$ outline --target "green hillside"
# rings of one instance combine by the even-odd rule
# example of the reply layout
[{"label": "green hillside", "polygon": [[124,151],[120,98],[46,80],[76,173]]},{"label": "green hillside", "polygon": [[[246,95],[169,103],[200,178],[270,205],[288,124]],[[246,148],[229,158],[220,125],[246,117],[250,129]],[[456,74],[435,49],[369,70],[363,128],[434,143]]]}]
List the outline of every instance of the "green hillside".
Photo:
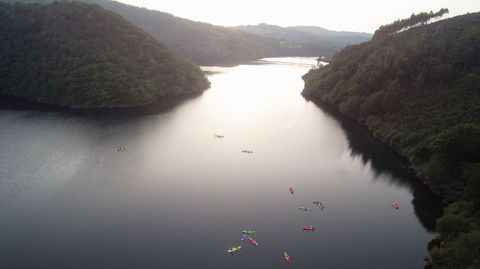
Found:
[{"label": "green hillside", "polygon": [[[191,61],[200,65],[234,65],[244,62],[267,57],[303,56],[317,57],[322,56],[330,57],[348,44],[357,43],[369,40],[372,35],[368,34],[329,31],[319,27],[284,28],[277,26],[267,26],[275,30],[273,34],[269,33],[265,34],[260,26],[244,27],[225,27],[184,19],[164,12],[142,8],[110,0],[78,0],[82,2],[94,3],[123,16],[126,20],[140,28],[162,43],[171,50]],[[55,0],[0,0],[11,3],[19,2],[24,3],[50,3]]]},{"label": "green hillside", "polygon": [[191,61],[200,65],[232,65],[251,60],[279,55],[279,47],[276,41],[258,36],[247,32],[232,30],[224,27],[183,19],[167,13],[133,6],[114,1],[106,0],[81,0],[85,2],[95,3],[105,8],[123,16],[128,21],[142,29],[159,41],[165,44],[168,48]]},{"label": "green hillside", "polygon": [[6,96],[21,98],[38,102],[73,107],[110,107],[139,106],[156,102],[159,98],[203,91],[209,86],[208,82],[198,67],[171,53],[160,43],[113,12],[107,11],[98,6],[76,2],[57,2],[50,5],[34,4],[5,4],[0,2],[0,94]]},{"label": "green hillside", "polygon": [[[330,65],[316,70],[312,70],[304,76],[305,83],[304,96],[336,108],[342,113],[365,125],[375,137],[387,144],[408,160],[418,177],[450,204],[446,209],[445,214],[437,223],[441,243],[435,246],[431,252],[431,261],[435,268],[479,268],[480,262],[480,77],[480,13],[469,14],[428,24],[429,16],[434,17],[435,13],[422,13],[380,28],[370,42],[347,47],[335,56]],[[426,17],[425,22],[419,17]]]},{"label": "green hillside", "polygon": [[[310,34],[291,29],[281,28],[287,31],[294,31],[313,38],[309,39],[304,38],[298,39],[288,36],[284,38],[277,38],[273,36],[261,35],[243,28],[218,26],[177,17],[167,13],[128,5],[114,1],[106,0],[81,0],[85,2],[96,3],[121,15],[129,21],[141,28],[163,43],[172,50],[192,61],[201,65],[232,65],[251,60],[267,57],[298,56],[309,56],[313,57],[326,56],[331,56],[347,45],[344,41],[343,37],[323,38]],[[361,41],[370,40],[368,36]]]}]

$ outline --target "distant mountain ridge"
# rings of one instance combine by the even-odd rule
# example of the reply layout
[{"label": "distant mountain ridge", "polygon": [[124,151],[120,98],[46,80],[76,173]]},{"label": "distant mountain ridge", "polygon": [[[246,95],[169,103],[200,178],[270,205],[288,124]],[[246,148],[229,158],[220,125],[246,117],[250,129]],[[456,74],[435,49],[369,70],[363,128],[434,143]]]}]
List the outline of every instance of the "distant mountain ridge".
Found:
[{"label": "distant mountain ridge", "polygon": [[[295,29],[279,28],[289,33],[282,36],[263,35],[242,27],[225,27],[183,19],[164,12],[142,8],[108,0],[80,0],[89,3],[94,3],[121,15],[130,22],[139,27],[167,46],[171,50],[200,65],[234,65],[239,63],[266,57],[299,56],[317,57],[322,56],[330,57],[348,44],[352,44],[351,40],[347,40],[343,37],[337,37],[333,35],[327,38],[319,38],[318,35]],[[35,2],[48,3],[54,0],[2,0],[9,2]],[[364,39],[358,38],[354,43],[368,41],[368,36]]]},{"label": "distant mountain ridge", "polygon": [[330,52],[326,56],[333,56],[334,53],[348,45],[369,41],[372,37],[372,34],[365,33],[345,32],[331,31],[321,27],[313,26],[298,26],[284,27],[262,23],[257,25],[236,26],[232,28],[253,33],[262,36],[285,42],[292,42],[306,46],[314,46]]},{"label": "distant mountain ridge", "polygon": [[334,31],[326,29],[321,27],[315,26],[292,26],[287,28],[309,33],[313,34],[328,40],[329,39],[348,45],[365,42],[370,40],[373,36],[372,34],[363,32],[339,31]]},{"label": "distant mountain ridge", "polygon": [[[252,33],[266,38],[270,38],[276,40],[285,46],[296,47],[300,47],[311,52],[316,51],[324,52],[320,55],[329,58],[346,46],[353,44],[360,43],[368,41],[372,38],[372,34],[365,33],[343,32],[331,31],[321,27],[311,26],[301,26],[283,27],[275,25],[271,25],[263,23],[256,25],[237,26],[231,28]],[[307,54],[306,56],[316,56]]]},{"label": "distant mountain ridge", "polygon": [[369,33],[352,32],[344,31],[334,31],[324,28],[316,26],[294,26],[284,27],[263,23],[255,25],[248,25],[231,27],[231,28],[238,29],[264,36],[276,38],[282,38],[306,42],[311,42],[326,41],[334,43],[347,45],[369,41],[373,35]]}]

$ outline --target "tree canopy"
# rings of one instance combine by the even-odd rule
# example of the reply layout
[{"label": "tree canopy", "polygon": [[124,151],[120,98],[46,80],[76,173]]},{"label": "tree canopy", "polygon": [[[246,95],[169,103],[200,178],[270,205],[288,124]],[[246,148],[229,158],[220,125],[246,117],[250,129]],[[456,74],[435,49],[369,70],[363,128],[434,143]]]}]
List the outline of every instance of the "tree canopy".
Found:
[{"label": "tree canopy", "polygon": [[379,38],[390,34],[394,34],[408,29],[414,27],[424,25],[433,19],[440,18],[445,15],[449,13],[449,9],[443,8],[437,12],[433,13],[433,11],[427,12],[422,12],[418,14],[413,13],[409,18],[398,20],[390,24],[384,25],[379,28],[374,34],[374,38]]},{"label": "tree canopy", "polygon": [[[97,4],[122,16],[131,23],[140,28],[162,43],[172,51],[199,65],[231,65],[267,57],[304,56],[316,57],[321,56],[330,57],[348,44],[352,44],[370,40],[371,35],[363,33],[337,32],[331,31],[317,27],[307,27],[287,28],[276,26],[267,26],[275,30],[273,34],[257,30],[257,28],[265,28],[260,25],[249,27],[225,27],[184,19],[164,12],[142,8],[110,0],[78,0],[82,2]],[[55,0],[0,0],[12,3],[50,3]]]},{"label": "tree canopy", "polygon": [[431,249],[430,261],[434,268],[477,268],[480,263],[480,119],[480,13],[467,14],[429,24],[425,22],[448,12],[443,9],[436,13],[422,13],[381,28],[376,33],[372,41],[348,47],[335,55],[330,65],[310,72],[304,76],[305,84],[304,95],[330,105],[366,126],[374,136],[391,147],[408,160],[413,171],[434,191],[443,197],[448,206],[443,217],[438,220],[437,229],[441,242]]},{"label": "tree canopy", "polygon": [[0,2],[0,78],[0,95],[16,97],[38,102],[74,107],[104,107],[137,106],[156,102],[158,98],[202,91],[210,85],[199,68],[167,50],[163,45],[113,12],[107,11],[96,5],[73,2],[56,2],[50,5],[36,4],[5,4]]}]

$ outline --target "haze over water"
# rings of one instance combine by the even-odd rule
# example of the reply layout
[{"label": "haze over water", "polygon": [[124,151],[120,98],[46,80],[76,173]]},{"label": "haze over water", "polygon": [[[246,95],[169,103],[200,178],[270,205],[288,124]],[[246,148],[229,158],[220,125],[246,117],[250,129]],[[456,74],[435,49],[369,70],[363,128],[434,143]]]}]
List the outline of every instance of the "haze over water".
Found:
[{"label": "haze over water", "polygon": [[[62,114],[54,112],[0,110],[0,241],[0,268],[283,268],[423,268],[427,243],[435,236],[429,231],[435,219],[431,209],[441,207],[433,195],[401,169],[399,160],[388,150],[373,140],[359,127],[335,118],[300,95],[303,85],[301,77],[315,63],[315,59],[284,58],[266,60],[252,64],[228,68],[209,68],[212,87],[201,96],[179,102],[162,113],[139,116]],[[258,248],[240,239],[241,229],[255,229]],[[234,256],[227,254],[226,249],[240,243],[244,248]],[[286,249],[294,261],[291,265],[285,264],[281,255]],[[310,233],[301,230],[305,225],[314,225],[319,229]],[[317,199],[327,206],[323,211],[311,203]],[[389,206],[392,201],[400,203],[399,211]],[[311,207],[311,212],[300,211],[299,206]],[[290,185],[296,191],[293,196],[288,191]],[[254,154],[243,154],[241,150],[251,150]],[[223,139],[214,138],[214,134],[224,135]],[[127,151],[117,152],[119,147],[125,147]]]}]

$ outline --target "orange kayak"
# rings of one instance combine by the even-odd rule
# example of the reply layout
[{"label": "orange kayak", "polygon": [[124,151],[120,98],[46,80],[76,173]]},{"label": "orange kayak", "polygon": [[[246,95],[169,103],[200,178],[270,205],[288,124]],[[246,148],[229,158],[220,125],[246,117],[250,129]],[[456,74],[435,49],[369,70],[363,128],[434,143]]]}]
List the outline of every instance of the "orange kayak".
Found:
[{"label": "orange kayak", "polygon": [[291,263],[292,261],[290,257],[286,251],[284,253],[284,258],[287,263]]}]

